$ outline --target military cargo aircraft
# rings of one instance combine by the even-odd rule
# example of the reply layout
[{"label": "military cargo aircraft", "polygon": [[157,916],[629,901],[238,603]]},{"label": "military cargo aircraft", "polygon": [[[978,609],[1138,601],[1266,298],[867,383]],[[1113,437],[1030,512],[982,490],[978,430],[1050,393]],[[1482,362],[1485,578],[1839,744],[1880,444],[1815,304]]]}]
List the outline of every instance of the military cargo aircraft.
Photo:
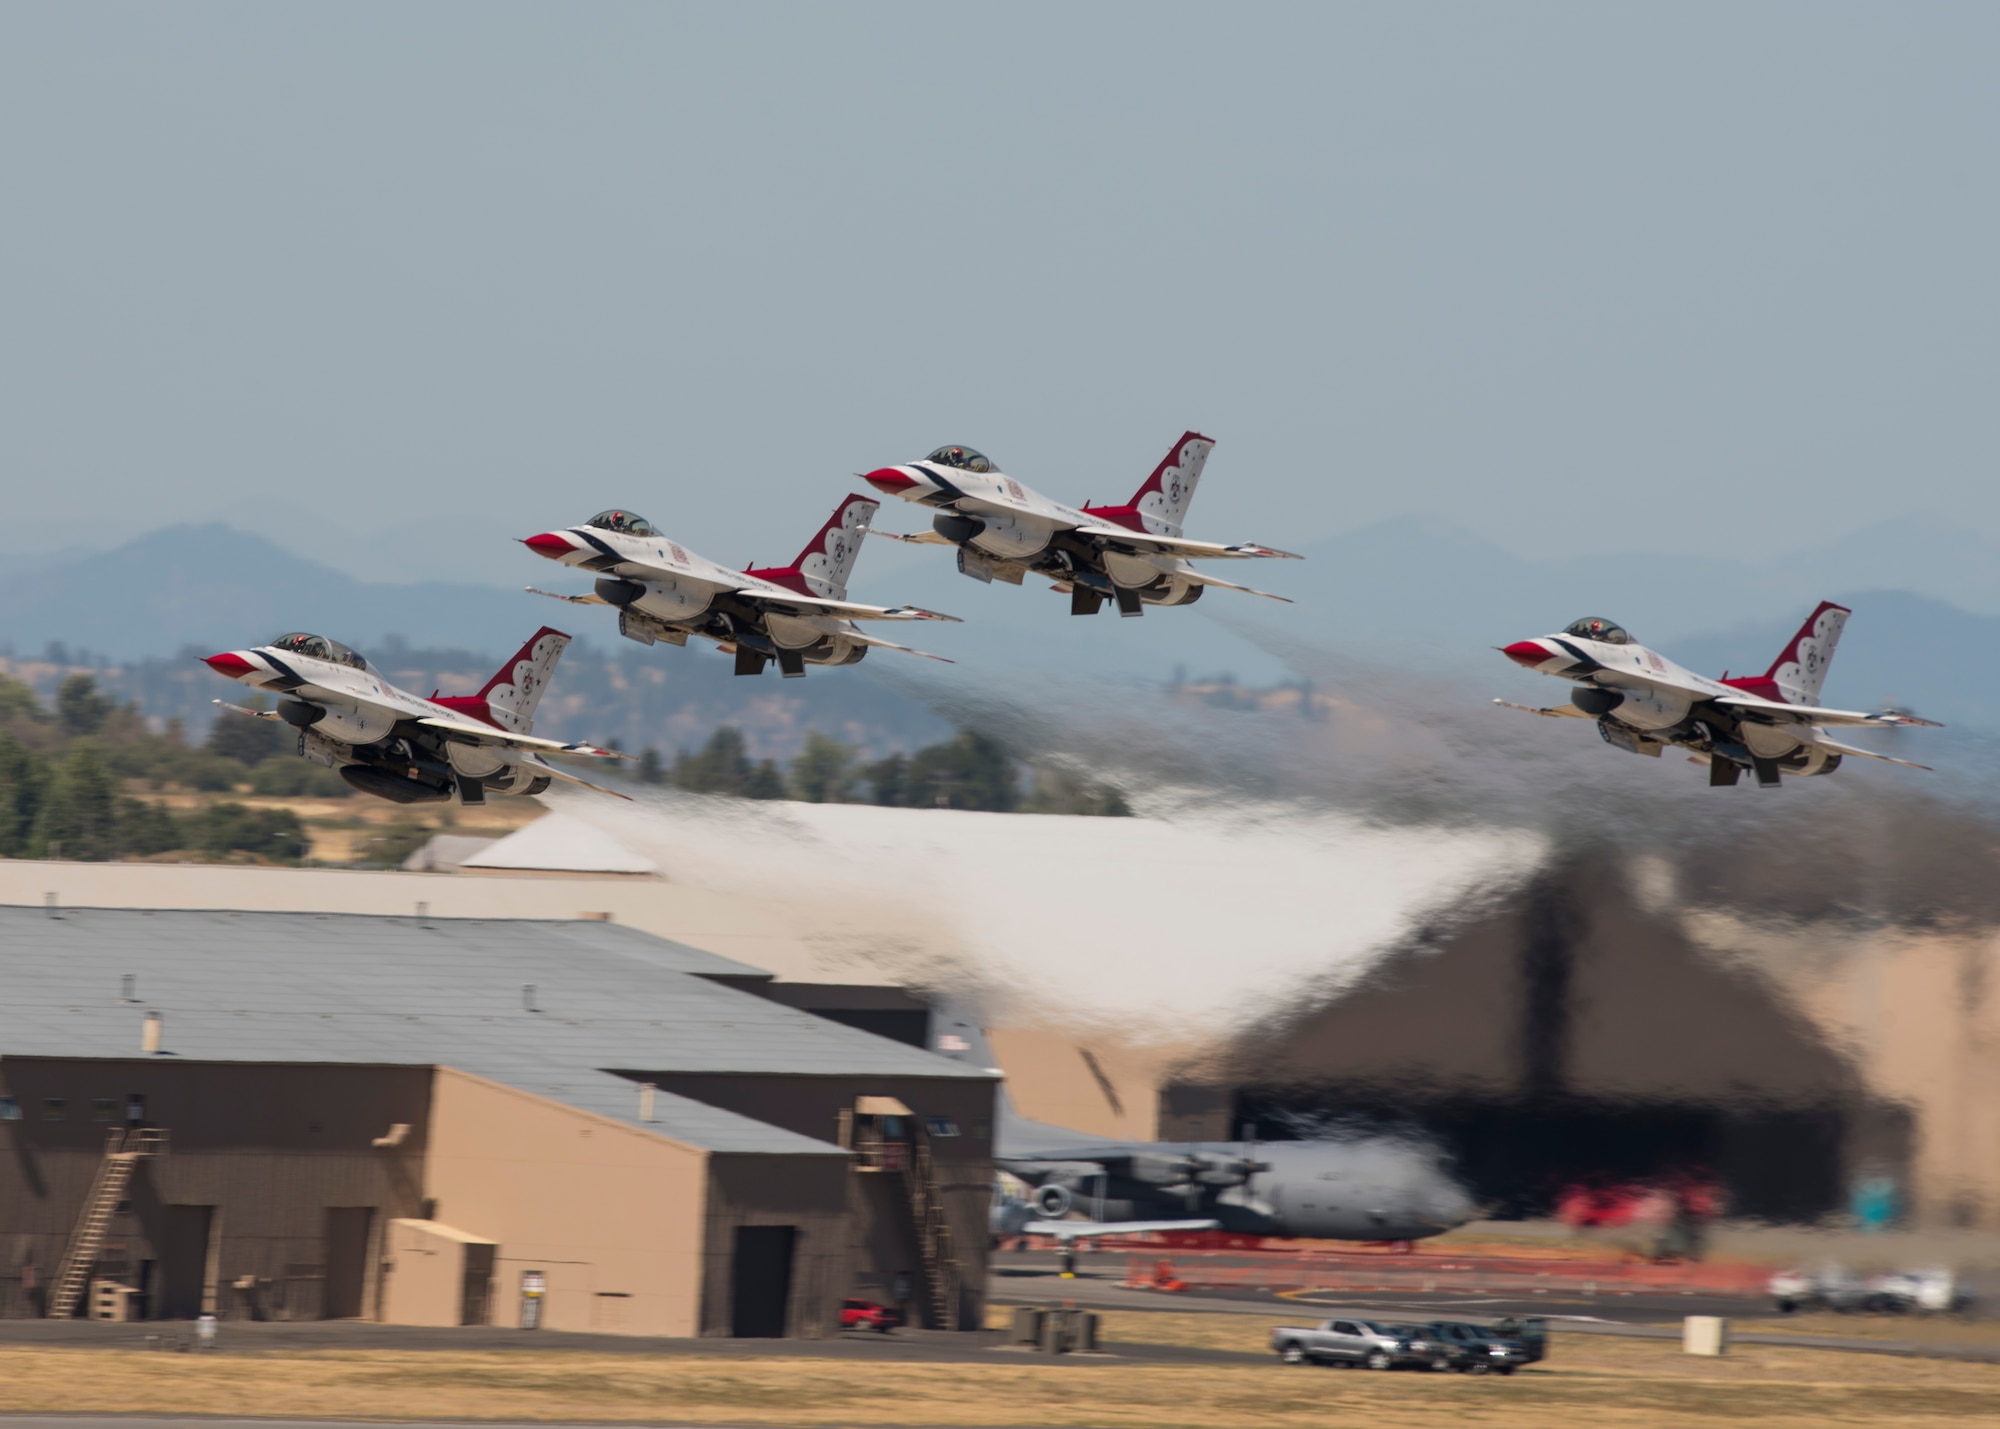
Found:
[{"label": "military cargo aircraft", "polygon": [[733,570],[706,559],[663,536],[646,519],[626,510],[606,510],[580,526],[528,537],[523,543],[542,557],[598,574],[593,595],[563,595],[530,587],[529,591],[578,604],[608,605],[618,609],[620,634],[641,643],[685,645],[690,634],[710,640],[735,658],[735,675],[758,675],[774,659],[785,678],[803,677],[807,664],[834,666],[858,663],[873,646],[944,660],[862,632],[855,621],[957,621],[954,617],[912,606],[882,607],[848,602],[846,585],[879,502],[858,494],[847,497],[790,567]]},{"label": "military cargo aircraft", "polygon": [[1141,616],[1145,605],[1180,606],[1194,603],[1212,585],[1281,600],[1288,598],[1242,586],[1194,569],[1190,559],[1299,558],[1252,542],[1230,545],[1184,538],[1181,525],[1214,441],[1193,431],[1185,433],[1126,504],[1067,508],[1002,473],[986,456],[966,446],[943,446],[922,460],[867,472],[864,479],[881,491],[935,509],[932,532],[894,538],[917,543],[955,546],[960,573],[987,583],[997,579],[1019,586],[1030,572],[1052,579],[1056,591],[1070,594],[1072,615],[1095,615],[1109,598],[1125,618]]},{"label": "military cargo aircraft", "polygon": [[1495,699],[1497,705],[1540,715],[1594,720],[1606,744],[1656,758],[1670,745],[1688,750],[1693,760],[1708,765],[1711,786],[1734,786],[1747,767],[1760,787],[1779,787],[1782,777],[1830,774],[1848,754],[1925,770],[1930,767],[1833,740],[1825,731],[1830,727],[1939,727],[1934,722],[1903,713],[1867,713],[1821,708],[1819,694],[1850,609],[1822,601],[1762,676],[1712,679],[1692,673],[1633,640],[1621,626],[1600,617],[1583,618],[1556,634],[1509,644],[1501,652],[1526,669],[1576,682],[1570,703],[1546,709]]},{"label": "military cargo aircraft", "polygon": [[1212,1218],[1149,1220],[1098,1220],[1050,1219],[1039,1212],[1032,1200],[1015,1193],[1003,1178],[997,1177],[989,1213],[989,1232],[998,1241],[1025,1235],[1049,1236],[1065,1246],[1078,1240],[1170,1232],[1192,1232],[1219,1228],[1220,1223]]},{"label": "military cargo aircraft", "polygon": [[285,696],[273,711],[214,702],[237,714],[288,723],[299,731],[299,755],[336,771],[354,789],[401,804],[451,800],[481,806],[487,793],[539,795],[556,779],[626,798],[546,762],[548,753],[627,759],[611,749],[534,737],[532,717],[570,635],[544,626],[475,695],[421,698],[389,684],[358,652],[310,632],[288,633],[267,645],[205,656],[208,667],[237,682]]},{"label": "military cargo aircraft", "polygon": [[[1109,1139],[1022,1118],[1003,1084],[997,1101],[993,1164],[1027,1187],[1018,1210],[997,1199],[990,1220],[996,1234],[1081,1235],[1204,1228],[1191,1220],[1243,1235],[1409,1242],[1444,1233],[1478,1214],[1472,1195],[1449,1170],[1442,1152],[1421,1137],[1364,1133],[1335,1139],[1250,1142],[1144,1142]],[[945,1007],[935,1017],[934,1049],[942,1056],[999,1071],[983,1030],[966,1009]],[[1088,1222],[1069,1221],[1084,1210],[1092,1214]],[[1067,1234],[1054,1228],[1068,1221],[1076,1228]]]}]

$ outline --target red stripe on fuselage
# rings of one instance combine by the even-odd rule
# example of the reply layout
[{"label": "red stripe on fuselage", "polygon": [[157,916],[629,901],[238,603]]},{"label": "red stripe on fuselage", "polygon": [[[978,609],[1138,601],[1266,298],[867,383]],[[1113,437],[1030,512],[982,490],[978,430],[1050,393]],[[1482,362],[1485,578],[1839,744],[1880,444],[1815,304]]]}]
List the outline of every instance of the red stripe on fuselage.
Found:
[{"label": "red stripe on fuselage", "polygon": [[504,727],[493,717],[488,700],[483,696],[454,696],[450,697],[433,697],[432,703],[482,722],[504,731]]},{"label": "red stripe on fuselage", "polygon": [[1143,518],[1135,505],[1114,506],[1097,506],[1085,505],[1081,509],[1086,515],[1142,533],[1146,531]]}]

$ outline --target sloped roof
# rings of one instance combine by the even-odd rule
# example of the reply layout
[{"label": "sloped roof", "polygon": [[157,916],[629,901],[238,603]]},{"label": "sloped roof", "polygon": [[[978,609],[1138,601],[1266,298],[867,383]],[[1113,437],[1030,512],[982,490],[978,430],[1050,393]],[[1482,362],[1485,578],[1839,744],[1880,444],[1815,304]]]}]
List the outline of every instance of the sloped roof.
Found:
[{"label": "sloped roof", "polygon": [[580,873],[659,874],[657,864],[629,850],[608,832],[581,819],[560,813],[550,813],[460,860],[460,866],[473,869],[554,871]]},{"label": "sloped roof", "polygon": [[[0,908],[0,1056],[123,1057],[140,1055],[145,1013],[163,1015],[162,1054],[208,1061],[442,1064],[637,1125],[635,1086],[602,1068],[644,1067],[661,1071],[865,1076],[984,1077],[977,1069],[789,1008],[712,980],[759,977],[750,966],[607,922],[447,919],[324,914],[76,909]],[[650,1129],[691,1144],[724,1151],[837,1151],[832,1145],[660,1091]],[[129,1002],[121,979],[135,978]]]},{"label": "sloped roof", "polygon": [[403,861],[401,867],[407,871],[447,871],[459,867],[465,860],[482,852],[501,840],[495,838],[436,833]]}]

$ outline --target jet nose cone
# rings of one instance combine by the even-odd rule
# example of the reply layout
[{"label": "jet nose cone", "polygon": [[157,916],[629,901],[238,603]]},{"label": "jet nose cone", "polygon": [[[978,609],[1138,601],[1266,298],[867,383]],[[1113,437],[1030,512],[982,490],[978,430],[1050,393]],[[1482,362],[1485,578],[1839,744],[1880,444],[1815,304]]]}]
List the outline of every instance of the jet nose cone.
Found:
[{"label": "jet nose cone", "polygon": [[543,557],[555,560],[560,560],[577,549],[574,543],[567,538],[553,533],[541,533],[522,540],[523,544]]},{"label": "jet nose cone", "polygon": [[230,679],[240,679],[244,676],[255,672],[256,667],[241,655],[234,652],[223,652],[204,658],[203,662],[216,672]]},{"label": "jet nose cone", "polygon": [[1518,641],[1503,648],[1502,652],[1515,662],[1527,668],[1534,669],[1546,663],[1553,657],[1550,651],[1538,641]]},{"label": "jet nose cone", "polygon": [[888,467],[875,470],[865,474],[864,478],[868,483],[887,494],[901,496],[911,491],[923,483],[900,468]]}]

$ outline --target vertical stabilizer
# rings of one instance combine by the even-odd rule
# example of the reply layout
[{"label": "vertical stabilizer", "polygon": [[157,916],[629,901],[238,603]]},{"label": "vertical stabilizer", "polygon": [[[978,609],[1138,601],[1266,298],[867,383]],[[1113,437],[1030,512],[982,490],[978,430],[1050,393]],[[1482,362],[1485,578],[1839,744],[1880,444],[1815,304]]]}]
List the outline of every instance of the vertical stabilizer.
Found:
[{"label": "vertical stabilizer", "polygon": [[1823,600],[1797,631],[1763,677],[1723,681],[1728,685],[1762,697],[1802,706],[1818,706],[1827,670],[1851,609]]},{"label": "vertical stabilizer", "polygon": [[871,498],[855,494],[847,497],[791,565],[783,568],[750,568],[744,573],[806,594],[833,600],[845,600],[847,585],[867,532],[880,503]]},{"label": "vertical stabilizer", "polygon": [[1182,536],[1182,524],[1206,461],[1216,442],[1191,430],[1183,435],[1125,506],[1087,506],[1082,509],[1095,516],[1137,530],[1165,536]]},{"label": "vertical stabilizer", "polygon": [[514,733],[527,734],[532,732],[534,713],[561,654],[571,639],[570,635],[544,626],[489,680],[478,696],[488,707],[491,722]]}]

